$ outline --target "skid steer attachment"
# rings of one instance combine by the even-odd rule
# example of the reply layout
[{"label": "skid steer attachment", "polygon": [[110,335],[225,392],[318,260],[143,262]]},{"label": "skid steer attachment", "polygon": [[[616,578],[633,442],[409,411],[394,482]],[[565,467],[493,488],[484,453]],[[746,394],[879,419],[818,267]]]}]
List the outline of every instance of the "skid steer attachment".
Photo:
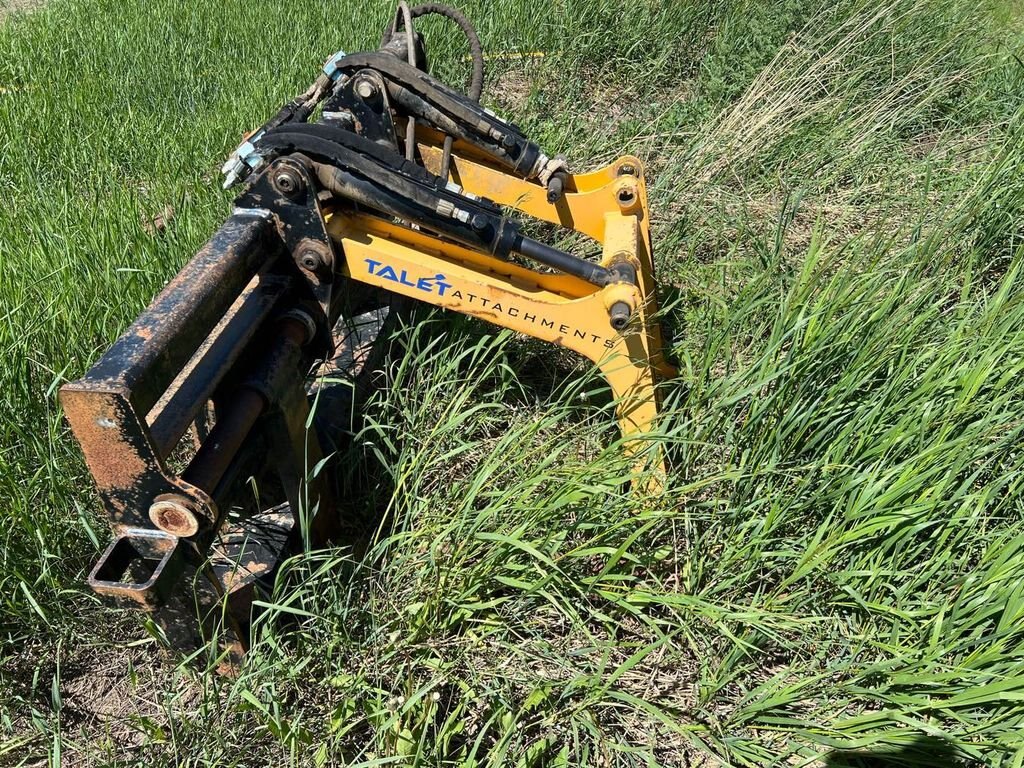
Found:
[{"label": "skid steer attachment", "polygon": [[[379,52],[332,55],[312,86],[246,139],[225,164],[226,186],[245,184],[231,214],[203,248],[84,377],[61,388],[62,405],[94,480],[115,536],[88,578],[94,591],[149,611],[171,646],[185,651],[214,648],[224,669],[237,662],[248,642],[253,601],[286,556],[343,536],[334,499],[337,491],[318,469],[328,444],[344,438],[311,427],[311,385],[318,364],[345,356],[363,361],[346,398],[322,398],[318,406],[356,411],[375,362],[345,332],[361,318],[395,316],[408,298],[459,312],[575,350],[600,368],[617,400],[619,425],[627,438],[649,431],[658,414],[658,381],[674,374],[663,358],[657,311],[646,189],[641,161],[628,155],[593,173],[571,174],[563,158],[547,156],[518,129],[478,105],[484,63],[476,34],[461,13],[440,5],[409,8],[403,2]],[[467,32],[475,71],[468,97],[427,75],[424,48],[412,20],[429,12],[451,17]],[[512,211],[586,235],[602,249],[599,261],[584,259],[530,237]]]}]

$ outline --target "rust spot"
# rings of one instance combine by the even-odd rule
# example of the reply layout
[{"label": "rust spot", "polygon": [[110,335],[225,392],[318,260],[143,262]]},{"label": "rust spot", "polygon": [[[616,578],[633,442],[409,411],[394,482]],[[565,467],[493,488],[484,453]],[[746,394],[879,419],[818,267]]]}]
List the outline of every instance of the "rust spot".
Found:
[{"label": "rust spot", "polygon": [[132,479],[140,477],[147,471],[146,462],[127,444],[125,430],[119,407],[119,398],[115,394],[84,392],[65,388],[62,392],[62,403],[68,420],[80,444],[88,466],[100,490],[115,489],[129,484]]},{"label": "rust spot", "polygon": [[156,498],[149,509],[149,518],[156,527],[168,533],[181,537],[189,537],[195,535],[199,529],[199,519],[190,500],[182,496],[174,495],[161,495]]}]

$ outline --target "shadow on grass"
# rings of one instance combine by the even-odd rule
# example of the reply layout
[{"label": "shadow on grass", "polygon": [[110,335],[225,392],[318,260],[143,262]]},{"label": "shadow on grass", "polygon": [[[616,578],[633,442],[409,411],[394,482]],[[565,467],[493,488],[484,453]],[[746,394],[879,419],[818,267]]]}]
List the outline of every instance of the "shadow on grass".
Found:
[{"label": "shadow on grass", "polygon": [[922,735],[909,744],[897,747],[888,747],[871,750],[835,750],[825,757],[823,764],[829,768],[970,768],[978,763],[963,759],[961,753],[948,742],[938,737]]}]

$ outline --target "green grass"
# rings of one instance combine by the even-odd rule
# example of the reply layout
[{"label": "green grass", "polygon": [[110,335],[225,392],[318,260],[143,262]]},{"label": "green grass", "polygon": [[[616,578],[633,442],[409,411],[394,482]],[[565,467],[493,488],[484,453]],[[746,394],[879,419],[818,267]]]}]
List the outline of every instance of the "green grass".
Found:
[{"label": "green grass", "polygon": [[[361,503],[386,510],[391,524],[360,559],[341,548],[290,561],[241,676],[229,681],[165,661],[137,617],[102,608],[81,583],[106,535],[86,472],[61,417],[55,389],[83,372],[212,231],[229,209],[215,170],[238,138],[302,88],[329,52],[372,47],[391,12],[390,2],[189,3],[59,0],[0,24],[0,765],[815,765],[850,765],[870,754],[904,765],[1024,765],[1024,157],[1024,16],[1014,0],[784,0],[462,2],[491,54],[544,51],[544,59],[495,58],[484,98],[581,168],[630,151],[651,168],[656,257],[681,372],[656,442],[677,458],[669,488],[652,498],[622,490],[628,472],[598,377],[565,354],[478,323],[427,311],[401,333],[409,350],[370,407],[353,456],[388,467],[379,492]],[[465,76],[462,41],[450,28],[426,26],[436,71],[455,83]],[[161,237],[143,224],[170,204],[176,215]]]}]

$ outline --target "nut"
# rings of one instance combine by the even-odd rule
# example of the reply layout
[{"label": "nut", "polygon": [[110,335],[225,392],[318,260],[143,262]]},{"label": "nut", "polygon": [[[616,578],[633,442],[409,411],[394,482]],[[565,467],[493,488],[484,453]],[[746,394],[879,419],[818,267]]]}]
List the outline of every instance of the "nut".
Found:
[{"label": "nut", "polygon": [[323,260],[319,251],[311,247],[307,247],[300,252],[298,256],[298,260],[303,269],[313,272],[317,271],[323,265]]}]

